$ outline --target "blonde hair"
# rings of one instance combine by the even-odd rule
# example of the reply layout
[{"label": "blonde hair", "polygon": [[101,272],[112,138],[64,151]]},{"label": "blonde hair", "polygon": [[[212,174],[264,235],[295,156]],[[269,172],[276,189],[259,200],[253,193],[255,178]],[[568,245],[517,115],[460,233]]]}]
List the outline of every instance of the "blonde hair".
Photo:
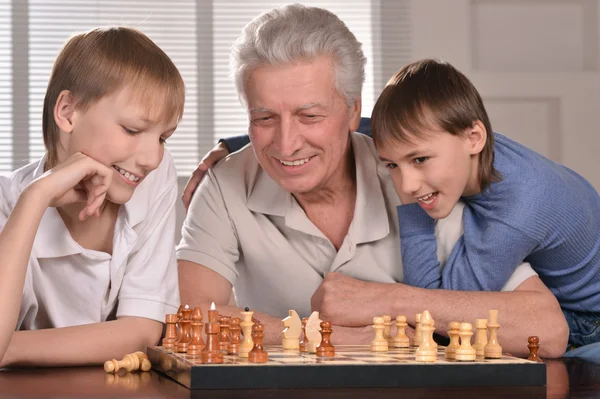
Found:
[{"label": "blonde hair", "polygon": [[146,106],[149,119],[170,120],[182,117],[185,99],[185,88],[183,80],[178,70],[170,58],[149,38],[139,30],[125,27],[109,27],[95,29],[75,35],[68,40],[59,53],[54,64],[44,100],[42,125],[44,142],[47,152],[46,169],[50,168],[58,164],[59,129],[54,120],[54,108],[59,95],[64,90],[69,90],[76,103],[76,108],[85,111],[88,107],[102,98],[126,87],[131,88],[136,98]]}]

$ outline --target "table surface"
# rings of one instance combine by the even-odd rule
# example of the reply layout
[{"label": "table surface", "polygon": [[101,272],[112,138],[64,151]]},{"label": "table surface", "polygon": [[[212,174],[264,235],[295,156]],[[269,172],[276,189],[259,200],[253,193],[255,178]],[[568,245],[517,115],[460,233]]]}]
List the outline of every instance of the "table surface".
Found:
[{"label": "table surface", "polygon": [[6,370],[0,371],[0,398],[55,397],[144,397],[176,399],[181,398],[223,398],[227,397],[304,399],[309,398],[394,398],[434,398],[439,397],[484,398],[600,398],[600,366],[576,360],[546,360],[548,385],[544,387],[508,387],[486,388],[477,387],[459,388],[344,389],[299,389],[289,390],[191,391],[159,373],[155,371],[113,375],[107,374],[99,367],[58,368]]}]

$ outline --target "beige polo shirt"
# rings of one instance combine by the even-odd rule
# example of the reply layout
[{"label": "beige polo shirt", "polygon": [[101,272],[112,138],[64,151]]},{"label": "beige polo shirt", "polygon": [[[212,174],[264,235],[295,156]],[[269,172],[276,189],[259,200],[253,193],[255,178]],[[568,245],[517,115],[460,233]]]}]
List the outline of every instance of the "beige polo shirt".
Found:
[{"label": "beige polo shirt", "polygon": [[[178,194],[176,172],[171,155],[167,151],[159,167],[148,175],[136,189],[130,201],[121,206],[115,226],[112,255],[107,253],[84,248],[74,241],[60,216],[55,208],[48,208],[42,218],[37,232],[28,264],[17,328],[23,330],[73,326],[110,320],[120,316],[137,316],[164,322],[166,313],[175,313],[179,305],[178,281],[174,245],[175,219],[175,206]],[[4,226],[9,215],[24,188],[43,173],[44,158],[15,171],[10,177],[0,177],[0,229]]]},{"label": "beige polo shirt", "polygon": [[[182,231],[182,239],[177,249],[177,258],[206,266],[221,275],[233,285],[238,306],[251,308],[275,316],[286,317],[290,308],[302,315],[309,315],[311,296],[321,283],[326,272],[337,271],[361,280],[380,282],[403,282],[403,277],[396,207],[400,204],[388,171],[379,161],[371,138],[353,132],[351,139],[355,157],[357,190],[354,218],[339,252],[309,219],[293,196],[284,190],[262,170],[250,145],[232,154],[208,172],[193,197]],[[453,246],[462,233],[461,221],[462,207],[458,207],[458,217],[437,222],[436,235],[439,240]],[[442,237],[447,229],[454,237]],[[445,228],[450,223],[453,228]]]}]

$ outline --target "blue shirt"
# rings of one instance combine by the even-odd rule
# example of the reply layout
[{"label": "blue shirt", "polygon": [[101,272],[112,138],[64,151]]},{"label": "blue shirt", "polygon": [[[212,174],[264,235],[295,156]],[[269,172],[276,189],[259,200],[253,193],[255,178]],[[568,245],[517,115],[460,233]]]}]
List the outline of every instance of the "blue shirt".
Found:
[{"label": "blue shirt", "polygon": [[502,135],[495,133],[495,153],[494,166],[502,175],[502,180],[491,184],[483,193],[463,198],[466,204],[463,216],[464,234],[453,250],[442,271],[436,255],[437,244],[434,233],[435,222],[417,203],[398,206],[402,254],[405,283],[424,288],[499,291],[520,263],[529,262],[541,279],[557,298],[563,308],[577,311],[600,312],[600,198],[595,188],[581,176],[564,166],[556,163]]}]

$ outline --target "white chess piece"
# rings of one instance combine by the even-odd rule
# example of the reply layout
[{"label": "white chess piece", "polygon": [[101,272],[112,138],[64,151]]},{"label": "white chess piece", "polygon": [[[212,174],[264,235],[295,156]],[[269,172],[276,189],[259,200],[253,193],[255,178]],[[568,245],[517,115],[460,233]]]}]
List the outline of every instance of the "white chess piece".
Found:
[{"label": "white chess piece", "polygon": [[282,348],[285,350],[299,350],[299,345],[300,337],[302,330],[302,324],[301,320],[299,316],[295,310],[289,310],[289,316],[285,317],[282,321],[285,327],[281,334],[283,335],[282,342]]}]

